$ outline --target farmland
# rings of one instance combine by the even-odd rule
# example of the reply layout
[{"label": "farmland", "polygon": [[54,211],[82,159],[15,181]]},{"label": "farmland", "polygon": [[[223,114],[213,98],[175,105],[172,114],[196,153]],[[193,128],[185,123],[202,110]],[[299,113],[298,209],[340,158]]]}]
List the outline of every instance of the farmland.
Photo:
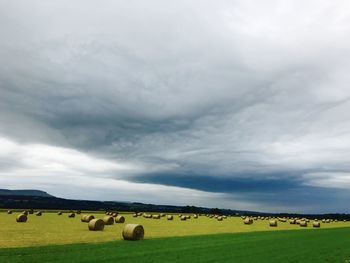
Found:
[{"label": "farmland", "polygon": [[[161,217],[161,219],[147,219],[143,217],[133,217],[132,214],[123,214],[126,220],[124,224],[116,224],[104,227],[104,231],[89,231],[86,223],[82,223],[78,214],[75,218],[68,218],[68,213],[64,213],[59,217],[55,211],[48,212],[44,212],[42,216],[29,215],[27,223],[16,223],[15,218],[20,213],[16,212],[9,215],[4,212],[0,213],[0,247],[3,248],[54,245],[60,244],[83,243],[94,243],[121,240],[121,235],[123,227],[126,223],[136,223],[144,226],[146,240],[157,238],[217,234],[264,231],[289,230],[298,230],[305,229],[296,225],[292,225],[287,222],[279,222],[277,227],[269,227],[269,220],[257,220],[251,225],[244,225],[241,217],[229,217],[221,221],[203,216],[201,216],[197,219],[192,218],[183,222],[179,219],[178,215],[174,215],[174,220],[170,221],[165,217]],[[325,228],[350,227],[350,221],[346,222],[334,222],[327,224],[321,224],[321,229],[313,229],[311,222],[306,229],[317,232]],[[101,212],[86,211],[82,214],[89,213],[95,215],[96,218],[103,218],[104,214]],[[288,231],[292,233],[299,231]]]},{"label": "farmland", "polygon": [[269,263],[280,262],[337,262],[346,263],[350,258],[350,228],[329,228],[312,231],[308,230],[292,231],[278,231],[223,234],[196,236],[147,239],[140,242],[128,242],[116,241],[93,244],[79,244],[22,248],[0,249],[0,262],[4,263],[43,262],[148,262],[238,262],[242,263],[249,262]]}]

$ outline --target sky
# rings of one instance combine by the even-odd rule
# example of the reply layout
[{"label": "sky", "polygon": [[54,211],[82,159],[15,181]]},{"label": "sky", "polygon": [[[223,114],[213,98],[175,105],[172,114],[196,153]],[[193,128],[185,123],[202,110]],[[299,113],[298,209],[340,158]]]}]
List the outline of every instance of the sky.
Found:
[{"label": "sky", "polygon": [[350,213],[350,23],[350,2],[346,0],[288,0],[272,1],[232,0],[126,1],[46,0],[0,0],[0,189],[40,189],[59,197],[78,199],[128,201],[159,204],[188,205],[272,212],[313,213]]}]

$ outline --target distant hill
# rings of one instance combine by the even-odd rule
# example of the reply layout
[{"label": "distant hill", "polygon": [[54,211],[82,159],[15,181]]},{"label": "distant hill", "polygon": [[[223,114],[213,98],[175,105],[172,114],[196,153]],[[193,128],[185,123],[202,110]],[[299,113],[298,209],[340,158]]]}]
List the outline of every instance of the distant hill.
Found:
[{"label": "distant hill", "polygon": [[238,215],[242,215],[259,216],[257,215],[270,216],[308,217],[317,218],[331,218],[341,220],[345,219],[350,220],[350,214],[337,214],[309,215],[281,213],[268,213],[248,211],[200,207],[190,206],[180,206],[164,205],[146,204],[134,202],[102,201],[78,200],[74,200],[55,197],[43,191],[37,190],[14,190],[0,189],[0,209],[42,209],[77,210],[83,210],[118,211],[143,212],[186,213],[215,214]]},{"label": "distant hill", "polygon": [[0,196],[29,196],[46,197],[54,197],[46,192],[39,190],[16,190],[0,189]]}]

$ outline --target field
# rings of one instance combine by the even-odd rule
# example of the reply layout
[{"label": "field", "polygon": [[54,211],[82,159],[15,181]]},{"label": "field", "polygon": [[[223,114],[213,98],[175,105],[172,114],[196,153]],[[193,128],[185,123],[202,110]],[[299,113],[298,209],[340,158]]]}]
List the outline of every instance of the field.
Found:
[{"label": "field", "polygon": [[[173,221],[168,221],[166,217],[159,219],[147,219],[143,217],[134,217],[126,212],[122,214],[126,219],[125,223],[106,226],[104,231],[89,231],[86,223],[80,222],[81,215],[77,214],[75,218],[68,218],[67,212],[60,216],[55,212],[45,211],[42,216],[28,215],[27,223],[16,223],[15,219],[19,212],[7,215],[4,211],[0,213],[0,262],[108,262],[112,261],[132,262],[232,262],[233,258],[237,262],[339,262],[346,263],[350,262],[350,221],[342,222],[322,223],[320,229],[312,228],[312,219],[306,228],[302,228],[298,225],[292,225],[287,222],[278,222],[278,227],[269,227],[269,220],[257,220],[251,225],[244,225],[241,217],[229,217],[221,221],[203,216],[182,222],[176,214]],[[134,223],[143,224],[145,231],[145,240],[137,242],[127,241],[122,241],[122,232],[123,226],[128,223]],[[104,218],[104,213],[89,211],[81,214],[93,214],[97,218]]]},{"label": "field", "polygon": [[34,262],[114,262],[231,262],[249,263],[254,262],[264,263],[285,262],[334,262],[345,263],[350,262],[350,228],[334,228],[332,229],[320,229],[316,231],[303,230],[297,231],[280,231],[258,232],[182,237],[147,239],[140,242],[129,242],[117,241],[94,244],[79,244],[56,246],[50,246],[25,248],[0,249],[0,262],[4,263],[15,262],[21,263]]},{"label": "field", "polygon": [[[126,219],[125,224],[116,224],[109,226],[105,226],[105,231],[89,231],[86,223],[80,221],[81,215],[78,215],[74,218],[68,218],[67,212],[60,216],[55,213],[50,213],[44,212],[42,216],[28,215],[28,221],[25,223],[16,223],[15,218],[20,213],[7,214],[3,212],[0,215],[0,247],[19,247],[43,245],[77,243],[102,242],[107,241],[122,240],[121,234],[123,227],[126,223],[138,223],[144,226],[146,239],[162,237],[185,236],[225,233],[232,233],[258,231],[295,230],[304,229],[299,226],[280,222],[277,228],[270,227],[267,220],[257,220],[251,225],[244,225],[241,217],[229,217],[221,221],[203,216],[196,219],[191,218],[190,220],[182,221],[174,214],[174,221],[168,221],[165,216],[160,219],[148,219],[141,217],[134,218],[131,214],[123,214]],[[346,222],[335,222],[327,224],[322,224],[321,228],[350,227],[350,221]],[[89,213],[93,214],[98,218],[103,218],[104,214],[90,211]],[[314,231],[318,231],[320,229],[313,229],[310,222],[308,228]]]}]

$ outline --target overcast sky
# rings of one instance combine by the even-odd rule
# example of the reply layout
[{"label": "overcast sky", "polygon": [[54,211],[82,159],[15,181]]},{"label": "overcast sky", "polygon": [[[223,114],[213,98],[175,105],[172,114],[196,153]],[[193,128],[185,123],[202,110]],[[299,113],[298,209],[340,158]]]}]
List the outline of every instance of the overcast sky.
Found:
[{"label": "overcast sky", "polygon": [[350,3],[346,0],[303,0],[163,1],[136,1],[0,0],[0,188],[17,189],[40,189],[60,197],[80,199],[128,201],[162,204],[186,205],[281,212],[350,212],[350,10]]}]

